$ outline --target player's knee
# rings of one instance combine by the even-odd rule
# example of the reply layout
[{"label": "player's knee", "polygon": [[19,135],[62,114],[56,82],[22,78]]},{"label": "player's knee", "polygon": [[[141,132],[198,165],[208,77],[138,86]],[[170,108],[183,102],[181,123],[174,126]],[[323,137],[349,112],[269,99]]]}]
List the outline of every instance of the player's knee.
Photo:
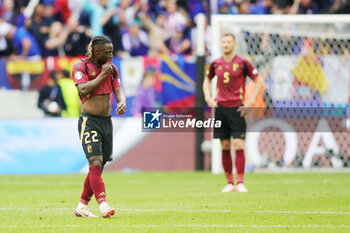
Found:
[{"label": "player's knee", "polygon": [[230,150],[230,140],[221,140],[222,151],[223,150]]},{"label": "player's knee", "polygon": [[102,167],[102,158],[95,156],[93,157],[92,157],[88,159],[89,163],[90,166],[94,166],[97,165]]},{"label": "player's knee", "polygon": [[242,150],[244,149],[245,141],[241,139],[237,139],[233,140],[233,145],[235,150]]}]

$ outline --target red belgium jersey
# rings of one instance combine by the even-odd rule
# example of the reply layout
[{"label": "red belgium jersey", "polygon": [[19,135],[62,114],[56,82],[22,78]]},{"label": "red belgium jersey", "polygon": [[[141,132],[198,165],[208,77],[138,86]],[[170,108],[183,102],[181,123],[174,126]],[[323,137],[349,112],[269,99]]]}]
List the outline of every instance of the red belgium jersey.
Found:
[{"label": "red belgium jersey", "polygon": [[218,104],[227,107],[235,107],[243,105],[244,101],[245,89],[246,76],[248,76],[253,80],[258,76],[258,72],[251,63],[247,60],[241,57],[236,55],[231,61],[226,62],[222,57],[215,60],[211,63],[207,72],[206,75],[210,80],[214,78],[215,74],[217,77],[217,90],[218,88],[217,98]]},{"label": "red belgium jersey", "polygon": [[[76,62],[73,67],[73,79],[76,85],[95,79],[102,71],[102,67],[99,67],[92,62],[89,58],[85,58]],[[100,83],[98,87],[88,96],[80,96],[81,101],[82,103],[86,100],[91,96],[101,95],[108,94],[112,93],[114,88],[122,86],[119,77],[119,72],[115,65],[113,64],[114,71]]]}]

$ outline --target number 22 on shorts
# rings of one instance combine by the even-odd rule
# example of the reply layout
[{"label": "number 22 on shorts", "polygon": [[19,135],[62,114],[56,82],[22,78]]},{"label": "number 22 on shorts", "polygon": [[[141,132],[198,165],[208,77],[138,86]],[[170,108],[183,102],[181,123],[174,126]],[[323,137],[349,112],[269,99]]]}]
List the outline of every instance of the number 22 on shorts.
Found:
[{"label": "number 22 on shorts", "polygon": [[[91,141],[92,139],[92,142],[98,142],[98,139],[96,138],[98,134],[97,135],[97,131],[94,130],[90,132],[85,132],[84,135],[84,140],[85,144],[91,143]],[[90,138],[89,140],[90,136],[91,134],[91,139]]]}]

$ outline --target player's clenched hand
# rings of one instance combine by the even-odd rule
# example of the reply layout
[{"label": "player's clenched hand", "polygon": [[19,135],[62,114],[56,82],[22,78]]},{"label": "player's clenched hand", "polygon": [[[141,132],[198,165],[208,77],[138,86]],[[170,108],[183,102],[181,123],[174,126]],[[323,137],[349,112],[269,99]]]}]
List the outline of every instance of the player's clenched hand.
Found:
[{"label": "player's clenched hand", "polygon": [[212,108],[216,108],[217,106],[217,100],[212,98],[208,98],[205,100],[209,107]]},{"label": "player's clenched hand", "polygon": [[121,102],[119,103],[118,103],[116,111],[117,115],[121,115],[125,113],[126,109],[126,103],[122,102]]},{"label": "player's clenched hand", "polygon": [[102,65],[102,69],[101,73],[102,73],[107,76],[109,74],[113,71],[112,62],[109,61]]}]

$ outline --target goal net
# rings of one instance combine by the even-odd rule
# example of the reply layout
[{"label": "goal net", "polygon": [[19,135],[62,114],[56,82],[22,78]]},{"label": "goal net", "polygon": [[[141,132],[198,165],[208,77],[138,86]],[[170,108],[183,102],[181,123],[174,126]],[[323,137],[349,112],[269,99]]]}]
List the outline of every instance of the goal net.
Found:
[{"label": "goal net", "polygon": [[[349,107],[350,69],[350,17],[345,15],[213,15],[211,20],[212,40],[212,60],[221,56],[220,42],[222,33],[230,32],[235,35],[237,43],[236,54],[245,57],[255,65],[265,82],[264,100],[267,107],[273,108],[293,109],[338,108],[345,111],[341,118],[341,125],[335,129],[323,117],[316,117],[311,121],[304,121],[305,125],[301,128],[273,114],[273,113],[263,119],[264,123],[258,122],[248,127],[245,147],[247,166],[274,168],[279,167],[301,167],[305,168],[318,167],[350,167],[350,136],[346,126]],[[215,139],[212,144],[212,173],[222,173],[220,141]],[[216,85],[214,80],[213,91]]]}]

